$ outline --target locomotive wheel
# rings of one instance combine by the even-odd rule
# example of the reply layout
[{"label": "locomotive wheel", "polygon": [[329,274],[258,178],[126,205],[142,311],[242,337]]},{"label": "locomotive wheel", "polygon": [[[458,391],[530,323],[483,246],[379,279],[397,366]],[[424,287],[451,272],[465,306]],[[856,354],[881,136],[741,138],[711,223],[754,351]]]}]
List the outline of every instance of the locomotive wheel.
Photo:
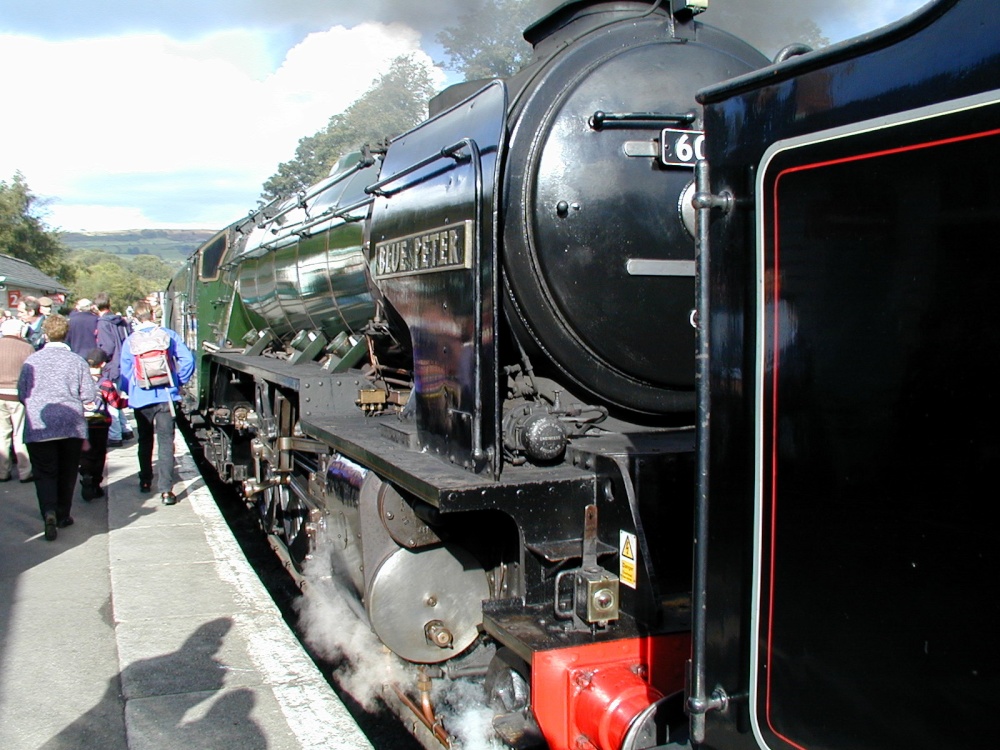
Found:
[{"label": "locomotive wheel", "polygon": [[534,719],[530,706],[530,682],[528,665],[508,648],[500,647],[491,661],[486,676],[484,686],[488,706],[496,713],[493,720],[494,730],[506,746],[520,750],[542,749],[546,746],[542,733]]},{"label": "locomotive wheel", "polygon": [[301,566],[309,550],[309,541],[305,533],[305,525],[308,515],[308,510],[295,494],[291,492],[287,484],[277,483],[268,488],[265,493],[268,498],[274,513],[274,527],[278,535],[282,540],[296,565]]},{"label": "locomotive wheel", "polygon": [[490,662],[484,684],[488,706],[498,712],[511,713],[529,708],[530,698],[529,666],[509,648],[501,647]]},{"label": "locomotive wheel", "polygon": [[256,511],[257,519],[265,533],[272,534],[281,535],[281,530],[277,520],[280,512],[279,501],[279,497],[275,487],[268,487],[258,495],[254,505]]}]

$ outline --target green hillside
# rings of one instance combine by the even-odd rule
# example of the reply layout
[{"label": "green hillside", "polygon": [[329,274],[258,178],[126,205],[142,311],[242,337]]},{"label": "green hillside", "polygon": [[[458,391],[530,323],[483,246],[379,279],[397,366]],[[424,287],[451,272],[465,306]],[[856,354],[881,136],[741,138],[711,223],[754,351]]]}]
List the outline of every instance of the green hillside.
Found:
[{"label": "green hillside", "polygon": [[158,257],[171,266],[178,266],[186,259],[204,242],[215,234],[217,230],[193,230],[145,229],[110,232],[65,232],[60,234],[61,242],[73,251],[82,250],[100,250],[110,254],[131,257],[142,255],[150,255]]}]

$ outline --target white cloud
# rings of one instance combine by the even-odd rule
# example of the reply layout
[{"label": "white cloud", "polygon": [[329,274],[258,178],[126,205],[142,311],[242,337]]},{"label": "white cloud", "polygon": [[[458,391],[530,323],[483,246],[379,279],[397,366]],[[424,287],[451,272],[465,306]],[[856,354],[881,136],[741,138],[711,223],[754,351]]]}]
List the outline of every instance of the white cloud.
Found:
[{"label": "white cloud", "polygon": [[838,4],[823,3],[822,7],[816,8],[817,20],[824,33],[833,43],[843,41],[875,30],[899,20],[927,4],[928,0],[885,0],[877,5],[867,0],[847,0]]},{"label": "white cloud", "polygon": [[[395,56],[412,52],[431,62],[419,49],[418,33],[399,25],[363,24],[351,29],[339,27],[311,34],[290,50],[276,70],[268,57],[268,41],[263,32],[233,30],[181,43],[164,35],[150,34],[59,42],[0,34],[0,69],[21,72],[5,80],[6,101],[13,104],[0,121],[0,179],[8,179],[19,169],[36,195],[52,197],[47,223],[67,230],[160,227],[199,222],[199,226],[222,226],[252,208],[263,181],[284,161],[292,157],[299,138],[313,133],[362,94]],[[165,212],[169,205],[192,202],[186,191],[204,201],[218,201],[217,215],[204,205],[168,219]],[[243,195],[247,203],[234,216],[230,210]],[[186,174],[197,183],[184,184]],[[115,185],[123,190],[116,201]]]},{"label": "white cloud", "polygon": [[180,225],[172,225],[168,227],[153,227],[141,209],[111,206],[82,204],[59,207],[58,217],[50,215],[44,218],[50,226],[71,231],[80,230],[113,231],[118,229],[149,228],[177,228],[208,229],[215,228],[195,222],[188,226]]}]

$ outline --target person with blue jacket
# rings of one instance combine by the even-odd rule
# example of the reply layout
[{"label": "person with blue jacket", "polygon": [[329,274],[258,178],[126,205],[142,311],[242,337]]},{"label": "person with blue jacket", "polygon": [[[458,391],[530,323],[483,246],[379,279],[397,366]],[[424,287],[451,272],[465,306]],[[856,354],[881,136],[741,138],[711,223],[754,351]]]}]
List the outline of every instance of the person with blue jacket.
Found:
[{"label": "person with blue jacket", "polygon": [[[128,402],[134,413],[138,438],[139,481],[141,491],[148,492],[152,489],[153,469],[152,457],[154,438],[157,446],[157,489],[164,505],[173,505],[178,501],[173,489],[175,479],[174,460],[175,403],[181,400],[180,388],[193,376],[195,365],[194,357],[179,335],[171,329],[157,325],[154,320],[152,308],[146,300],[140,300],[135,305],[134,311],[137,322],[134,332],[122,343],[120,355],[120,388],[128,397]],[[169,338],[168,360],[172,365],[172,384],[160,387],[142,388],[135,375],[135,360],[131,344],[137,333],[153,331],[161,328]]]}]

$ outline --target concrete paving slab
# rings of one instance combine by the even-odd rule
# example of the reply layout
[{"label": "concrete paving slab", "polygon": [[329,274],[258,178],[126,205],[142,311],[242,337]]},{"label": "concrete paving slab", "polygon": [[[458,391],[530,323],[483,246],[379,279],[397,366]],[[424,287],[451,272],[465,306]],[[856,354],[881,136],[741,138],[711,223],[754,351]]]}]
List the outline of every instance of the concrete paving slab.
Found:
[{"label": "concrete paving slab", "polygon": [[74,500],[74,526],[61,530],[55,542],[44,542],[32,484],[0,483],[0,648],[0,750],[152,750],[189,750],[196,748],[371,750],[368,742],[288,628],[228,529],[182,441],[178,438],[178,506],[162,507],[157,495],[139,493],[134,448],[115,449],[109,454],[106,498],[87,503]]},{"label": "concrete paving slab", "polygon": [[[67,539],[70,533],[65,533],[51,545],[52,556],[47,560],[19,572],[16,579],[8,579],[12,584],[11,596],[14,602],[28,602],[39,598],[49,607],[56,605],[65,598],[55,596],[47,584],[54,578],[75,581],[73,602],[90,601],[94,598],[103,598],[108,593],[109,583],[107,560],[107,539],[102,534],[73,540]],[[36,546],[49,544],[40,538],[30,541]]]},{"label": "concrete paving slab", "polygon": [[110,505],[108,523],[112,530],[122,529],[130,527],[143,528],[186,523],[198,525],[199,518],[187,507],[185,499],[186,491],[182,486],[175,491],[179,499],[178,504],[173,506],[163,506],[158,494],[141,493],[131,480],[111,484],[112,489],[121,501]]},{"label": "concrete paving slab", "polygon": [[[118,683],[118,659],[113,647],[114,631],[105,624],[82,616],[77,618],[75,637],[69,641],[66,632],[70,626],[55,628],[45,637],[29,638],[27,632],[14,633],[2,665],[3,675],[0,685],[4,695],[2,709],[6,718],[5,729],[12,723],[27,726],[33,725],[44,715],[45,721],[68,724],[100,699],[110,682]],[[52,696],[59,696],[59,700],[52,700]],[[19,630],[19,623],[12,630]]]},{"label": "concrete paving slab", "polygon": [[116,683],[109,683],[107,690],[97,702],[85,709],[81,709],[75,718],[61,723],[53,712],[42,709],[36,709],[34,720],[21,723],[17,732],[7,735],[0,729],[0,737],[4,743],[3,747],[12,750],[97,750],[129,750],[127,740],[124,717],[124,701],[118,694]]},{"label": "concrete paving slab", "polygon": [[209,617],[224,616],[232,612],[236,605],[229,588],[216,577],[214,563],[208,561],[192,563],[182,562],[161,563],[112,569],[111,579],[115,595],[115,616],[118,623],[141,619],[187,618],[197,615]]},{"label": "concrete paving slab", "polygon": [[120,623],[117,629],[118,645],[121,663],[129,665],[122,671],[122,687],[127,698],[139,698],[187,691],[198,691],[259,684],[261,680],[255,665],[247,653],[248,643],[234,626],[233,618],[227,616],[206,621],[202,618],[157,620]]},{"label": "concrete paving slab", "polygon": [[193,562],[214,561],[214,555],[206,540],[202,525],[195,518],[193,522],[150,525],[131,525],[119,530],[110,546],[111,562],[116,566],[130,567],[134,565],[147,565],[162,562]]},{"label": "concrete paving slab", "polygon": [[[5,496],[0,525],[4,530],[0,540],[5,563],[0,615],[0,748],[57,750],[88,747],[124,749],[124,701],[120,698],[118,658],[111,612],[111,591],[107,560],[106,510],[101,506],[73,508],[77,523],[61,532],[56,542],[47,542],[39,535],[34,484],[25,484]],[[72,738],[63,733],[70,726]]]},{"label": "concrete paving slab", "polygon": [[130,750],[216,750],[220,748],[238,748],[242,750],[299,750],[301,743],[285,722],[274,720],[282,715],[273,695],[268,690],[244,687],[129,701],[126,717],[130,740]]}]

